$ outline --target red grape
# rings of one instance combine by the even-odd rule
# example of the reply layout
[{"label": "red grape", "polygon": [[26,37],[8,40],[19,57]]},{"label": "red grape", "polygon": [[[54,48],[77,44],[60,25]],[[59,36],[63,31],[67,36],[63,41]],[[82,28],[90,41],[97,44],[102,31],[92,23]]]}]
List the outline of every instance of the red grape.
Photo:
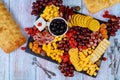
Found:
[{"label": "red grape", "polygon": [[[107,18],[109,19],[107,23],[106,22],[108,34],[112,36],[115,36],[117,31],[118,31],[119,28],[120,30],[120,17],[117,17],[114,15],[109,14],[108,10],[107,12],[106,10],[103,16],[105,18]],[[109,16],[110,17],[108,17],[108,16]]]},{"label": "red grape", "polygon": [[108,34],[112,35],[110,36],[115,36],[116,34],[116,33],[120,27],[119,24],[119,19],[115,16],[111,16],[111,17],[106,24],[107,26]]},{"label": "red grape", "polygon": [[73,65],[69,65],[68,63],[64,63],[62,62],[58,68],[61,72],[61,74],[62,72],[64,76],[69,77],[73,77],[74,75],[74,69]]},{"label": "red grape", "polygon": [[[68,34],[66,34],[70,44],[73,44],[72,40],[73,42],[75,39],[75,41],[77,45],[74,47],[78,47],[80,51],[90,47],[95,46],[96,47],[102,39],[102,35],[99,31],[97,32],[93,32],[88,29],[88,28],[75,27],[71,28],[70,29],[67,33]],[[69,46],[72,47],[71,45]],[[70,41],[71,39],[72,41]]]},{"label": "red grape", "polygon": [[33,4],[32,9],[31,15],[33,15],[38,16],[41,11],[45,8],[45,6],[53,4],[57,6],[61,6],[63,2],[62,0],[36,0],[36,2],[33,2],[32,6]]}]

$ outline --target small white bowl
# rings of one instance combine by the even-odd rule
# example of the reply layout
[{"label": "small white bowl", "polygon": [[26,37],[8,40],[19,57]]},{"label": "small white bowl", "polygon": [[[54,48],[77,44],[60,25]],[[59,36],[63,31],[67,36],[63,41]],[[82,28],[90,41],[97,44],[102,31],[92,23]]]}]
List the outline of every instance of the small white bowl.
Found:
[{"label": "small white bowl", "polygon": [[[48,29],[51,35],[52,34],[54,36],[61,36],[66,34],[68,30],[68,24],[66,20],[64,18],[60,17],[56,17],[52,19],[48,24]],[[53,20],[55,20],[56,19],[61,19],[65,21],[63,22],[65,22],[67,26],[65,27],[67,27],[66,31],[62,34],[60,35],[56,35],[52,33],[50,29],[50,25]]]}]

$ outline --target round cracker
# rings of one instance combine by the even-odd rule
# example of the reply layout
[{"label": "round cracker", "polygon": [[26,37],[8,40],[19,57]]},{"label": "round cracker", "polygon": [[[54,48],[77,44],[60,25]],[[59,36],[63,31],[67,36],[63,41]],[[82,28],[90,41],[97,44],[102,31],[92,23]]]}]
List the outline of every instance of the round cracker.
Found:
[{"label": "round cracker", "polygon": [[73,22],[73,20],[72,20],[69,22],[73,25],[71,26],[75,26]]},{"label": "round cracker", "polygon": [[70,58],[71,63],[75,65],[79,63],[79,59],[72,59]]},{"label": "round cracker", "polygon": [[81,17],[79,19],[79,26],[82,27],[82,24],[84,16],[82,14]]},{"label": "round cracker", "polygon": [[69,53],[78,53],[78,48],[73,48],[69,50]]},{"label": "round cracker", "polygon": [[73,26],[75,26],[75,25],[73,21],[75,15],[76,14],[72,15],[72,17],[70,21]]},{"label": "round cracker", "polygon": [[84,20],[84,25],[88,27],[87,24],[88,20],[92,19],[92,17],[90,16],[86,16]]},{"label": "round cracker", "polygon": [[86,28],[85,23],[84,25],[84,20],[86,16],[83,16],[81,23],[82,23],[82,27],[85,28]]},{"label": "round cracker", "polygon": [[90,20],[89,18],[86,24],[87,26],[88,27],[90,23],[93,19],[94,18],[90,18]]},{"label": "round cracker", "polygon": [[79,20],[81,20],[80,17],[81,19],[81,15],[79,14],[76,19],[77,24],[76,22],[77,26],[79,26]]},{"label": "round cracker", "polygon": [[72,28],[73,25],[72,24],[70,21],[67,21],[69,27]]},{"label": "round cracker", "polygon": [[93,19],[89,24],[88,28],[94,32],[98,31],[100,29],[100,25],[99,21],[98,21],[94,19]]},{"label": "round cracker", "polygon": [[81,22],[82,18],[81,20],[82,16],[81,14],[78,19],[78,23],[77,21],[79,27],[80,25],[81,27]]},{"label": "round cracker", "polygon": [[76,20],[79,15],[80,14],[76,14],[73,18],[73,22],[75,25],[76,27],[77,25],[77,20]]}]

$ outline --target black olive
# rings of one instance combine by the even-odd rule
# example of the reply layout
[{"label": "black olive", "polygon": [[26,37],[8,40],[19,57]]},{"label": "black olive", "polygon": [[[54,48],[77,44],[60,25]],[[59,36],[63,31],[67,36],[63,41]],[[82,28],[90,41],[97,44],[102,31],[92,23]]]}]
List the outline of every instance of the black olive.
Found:
[{"label": "black olive", "polygon": [[56,23],[59,24],[61,23],[61,20],[59,18]]},{"label": "black olive", "polygon": [[66,28],[63,26],[61,26],[60,29],[62,29],[62,30]]},{"label": "black olive", "polygon": [[55,33],[57,36],[59,33],[59,31],[57,29]]},{"label": "black olive", "polygon": [[58,24],[54,23],[53,26],[56,27],[57,25]]},{"label": "black olive", "polygon": [[54,23],[51,23],[50,26],[54,26]]},{"label": "black olive", "polygon": [[55,31],[56,29],[57,28],[51,27],[51,31]]},{"label": "black olive", "polygon": [[60,34],[63,34],[64,32],[64,30],[60,30]]},{"label": "black olive", "polygon": [[59,29],[60,29],[60,25],[57,25],[56,28]]}]

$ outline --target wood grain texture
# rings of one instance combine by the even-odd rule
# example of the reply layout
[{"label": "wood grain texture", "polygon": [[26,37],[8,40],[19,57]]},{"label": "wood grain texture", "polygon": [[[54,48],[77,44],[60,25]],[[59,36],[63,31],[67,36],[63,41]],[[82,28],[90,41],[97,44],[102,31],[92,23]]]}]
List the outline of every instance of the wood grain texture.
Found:
[{"label": "wood grain texture", "polygon": [[0,80],[9,80],[9,55],[5,54],[0,48]]},{"label": "wood grain texture", "polygon": [[[0,80],[9,80],[9,59],[10,59],[9,55],[8,55],[3,52],[4,51],[0,49]],[[3,2],[6,6],[6,7],[9,11],[9,0],[4,0]]]},{"label": "wood grain texture", "polygon": [[[35,57],[31,55],[27,53],[26,53],[19,48],[20,49],[18,49],[10,54],[11,55],[5,54],[1,49],[0,52],[0,80],[114,80],[113,75],[111,75],[111,71],[108,67],[108,66],[110,62],[109,58],[108,60],[104,62],[103,60],[101,67],[101,68],[97,77],[95,78],[93,78],[83,74],[75,72],[75,76],[72,78],[66,78],[62,75],[58,69],[57,70],[58,65],[55,64],[40,58],[37,58],[42,65],[49,70],[53,71],[58,75],[54,77],[51,78],[53,79],[48,79],[44,72],[39,68],[33,65],[32,64],[32,58]],[[31,10],[32,2],[36,0],[3,0],[4,3],[14,17],[17,22],[20,25],[22,32],[25,27],[32,27],[33,25],[34,20],[35,22],[35,17],[31,16],[30,14]],[[93,14],[89,13],[84,4],[84,0],[63,0],[65,5],[74,6],[75,6],[79,5],[81,8],[80,12],[93,16],[96,18],[106,21],[106,19],[102,18],[102,13],[103,15],[104,10],[101,11],[95,14]],[[107,9],[109,10],[111,14],[114,14],[120,16],[120,8],[119,10],[120,4],[116,4],[118,5],[113,6]],[[115,37],[119,38],[120,41],[120,29],[117,33],[117,35]],[[120,80],[120,69],[119,71],[118,80]],[[111,43],[113,41],[113,37],[111,37],[110,39]],[[27,37],[28,37],[25,32],[23,32],[26,36]],[[106,53],[105,56],[107,57]],[[23,46],[25,46],[24,44]]]},{"label": "wood grain texture", "polygon": [[[35,80],[35,66],[32,66],[32,57],[34,56],[25,53],[23,50],[22,52],[20,48],[18,49],[12,53],[10,55],[10,79],[8,80]],[[22,31],[24,31],[24,28],[27,27],[31,26],[32,28],[34,20],[34,19],[35,18],[30,15],[31,10],[30,6],[31,7],[33,1],[31,0],[10,0],[10,11],[11,13],[14,17],[17,22],[20,26]]]}]

